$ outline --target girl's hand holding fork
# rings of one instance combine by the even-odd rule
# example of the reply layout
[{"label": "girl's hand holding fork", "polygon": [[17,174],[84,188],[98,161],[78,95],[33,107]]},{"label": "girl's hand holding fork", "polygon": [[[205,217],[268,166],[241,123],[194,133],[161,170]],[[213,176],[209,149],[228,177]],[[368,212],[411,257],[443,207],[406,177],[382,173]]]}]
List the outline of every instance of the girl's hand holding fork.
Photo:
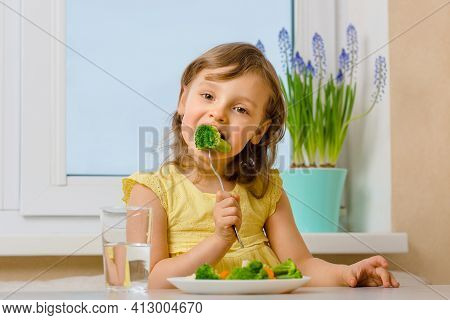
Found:
[{"label": "girl's hand holding fork", "polygon": [[227,244],[232,245],[236,241],[236,237],[233,230],[232,226],[235,225],[238,231],[240,229],[242,222],[242,215],[239,202],[240,202],[240,198],[237,194],[235,195],[225,191],[218,191],[216,194],[216,203],[213,210],[215,226],[215,235],[224,240]]}]

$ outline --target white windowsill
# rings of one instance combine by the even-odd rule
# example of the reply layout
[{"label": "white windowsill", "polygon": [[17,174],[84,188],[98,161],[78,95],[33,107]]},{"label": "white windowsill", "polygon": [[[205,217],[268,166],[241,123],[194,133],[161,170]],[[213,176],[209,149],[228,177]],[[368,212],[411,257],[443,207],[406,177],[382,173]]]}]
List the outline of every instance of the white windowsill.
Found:
[{"label": "white windowsill", "polygon": [[[74,255],[78,256],[85,255],[101,255],[101,237],[95,234],[77,234],[69,235],[57,234],[53,235],[49,234],[36,235],[18,234],[12,235],[4,235],[0,236],[0,256],[41,256],[48,255],[53,256]],[[305,233],[302,235],[308,247],[313,254],[363,254],[408,253],[408,238],[407,233]]]}]

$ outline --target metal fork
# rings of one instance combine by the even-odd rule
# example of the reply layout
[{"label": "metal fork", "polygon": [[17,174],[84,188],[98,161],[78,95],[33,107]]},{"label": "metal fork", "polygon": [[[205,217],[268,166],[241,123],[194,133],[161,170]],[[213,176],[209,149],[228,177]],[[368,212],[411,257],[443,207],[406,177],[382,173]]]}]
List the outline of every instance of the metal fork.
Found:
[{"label": "metal fork", "polygon": [[[209,156],[210,164],[211,168],[218,179],[221,187],[222,191],[225,191],[223,185],[222,180],[220,176],[216,171],[213,165],[211,155],[211,150],[209,150]],[[242,249],[243,247],[244,249],[244,245],[240,237],[236,227],[234,224],[233,227],[232,225],[236,237]]]}]

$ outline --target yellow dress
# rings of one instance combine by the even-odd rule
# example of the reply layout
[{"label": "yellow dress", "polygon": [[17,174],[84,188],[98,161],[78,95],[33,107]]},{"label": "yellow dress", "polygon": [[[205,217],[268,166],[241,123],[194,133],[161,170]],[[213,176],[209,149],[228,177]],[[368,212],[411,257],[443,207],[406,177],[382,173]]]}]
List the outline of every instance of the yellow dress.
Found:
[{"label": "yellow dress", "polygon": [[[140,173],[136,172],[122,180],[124,196],[122,200],[127,203],[133,186],[138,183],[150,188],[158,197],[168,217],[168,241],[169,253],[171,257],[185,253],[204,239],[214,233],[215,227],[213,216],[213,211],[216,195],[212,193],[206,193],[201,191],[183,174],[179,171],[175,165],[171,164],[155,172]],[[231,270],[235,267],[241,266],[243,260],[250,260],[257,259],[270,266],[274,266],[280,262],[278,258],[268,244],[268,239],[264,233],[263,227],[267,219],[274,213],[282,192],[282,182],[278,169],[271,169],[270,174],[270,180],[267,191],[263,198],[257,200],[243,185],[237,184],[231,193],[240,194],[240,201],[242,216],[242,224],[239,233],[244,244],[245,248],[241,248],[237,241],[233,245],[223,258],[214,268],[219,272],[226,270]]]}]

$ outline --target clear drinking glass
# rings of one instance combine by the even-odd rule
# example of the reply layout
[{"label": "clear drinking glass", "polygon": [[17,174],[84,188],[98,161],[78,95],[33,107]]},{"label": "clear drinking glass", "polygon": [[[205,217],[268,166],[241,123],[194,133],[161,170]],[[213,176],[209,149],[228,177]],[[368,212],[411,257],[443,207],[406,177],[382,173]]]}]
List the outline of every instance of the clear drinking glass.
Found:
[{"label": "clear drinking glass", "polygon": [[103,259],[105,282],[107,288],[113,290],[127,290],[141,292],[146,292],[150,266],[152,215],[151,208],[126,206],[127,207],[108,207],[102,208],[101,221],[102,229]]}]

